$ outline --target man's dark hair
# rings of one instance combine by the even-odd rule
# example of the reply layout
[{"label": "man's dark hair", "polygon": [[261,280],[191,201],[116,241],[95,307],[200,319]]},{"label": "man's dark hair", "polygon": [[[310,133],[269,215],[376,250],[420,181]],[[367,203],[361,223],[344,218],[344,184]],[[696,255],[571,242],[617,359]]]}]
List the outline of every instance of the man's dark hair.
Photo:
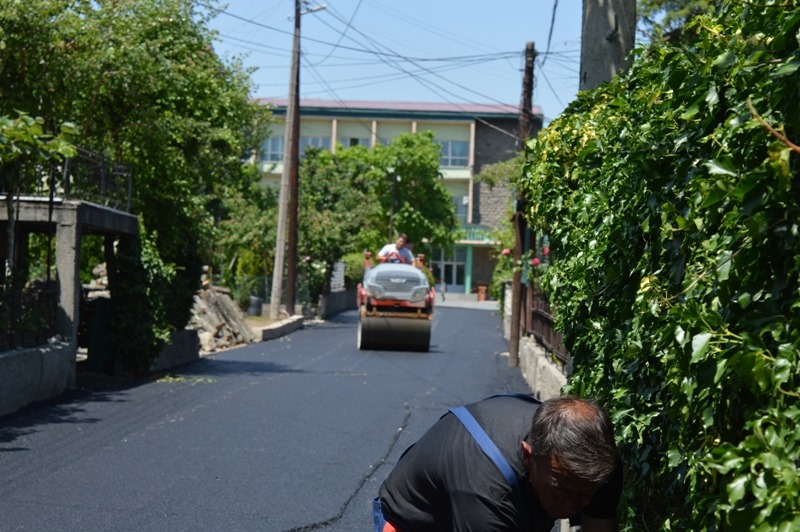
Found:
[{"label": "man's dark hair", "polygon": [[406,244],[410,242],[409,241],[407,234],[403,233],[398,233],[397,238],[403,238]]},{"label": "man's dark hair", "polygon": [[563,396],[546,400],[536,412],[533,418],[531,430],[526,440],[531,447],[535,459],[555,457],[561,467],[570,472],[577,479],[591,483],[601,483],[606,481],[611,475],[619,461],[619,453],[615,442],[612,424],[606,411],[593,401],[573,396]]}]

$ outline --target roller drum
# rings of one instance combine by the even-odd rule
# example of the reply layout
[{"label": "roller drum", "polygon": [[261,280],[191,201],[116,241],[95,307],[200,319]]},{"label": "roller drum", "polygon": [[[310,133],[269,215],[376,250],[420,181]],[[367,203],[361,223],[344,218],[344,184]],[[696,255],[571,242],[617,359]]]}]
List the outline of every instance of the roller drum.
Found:
[{"label": "roller drum", "polygon": [[362,315],[359,320],[358,333],[358,347],[362,350],[390,350],[427,352],[430,346],[431,320],[426,319],[403,318],[376,316],[366,316]]}]

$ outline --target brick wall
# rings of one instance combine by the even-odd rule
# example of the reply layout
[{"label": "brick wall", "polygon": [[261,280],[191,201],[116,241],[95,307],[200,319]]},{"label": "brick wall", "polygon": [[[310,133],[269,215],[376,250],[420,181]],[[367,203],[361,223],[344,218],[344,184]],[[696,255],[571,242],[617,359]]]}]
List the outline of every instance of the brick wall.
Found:
[{"label": "brick wall", "polygon": [[[516,153],[518,120],[496,120],[490,122],[491,126],[481,122],[476,122],[475,174],[479,174],[487,166],[513,158]],[[507,213],[509,204],[512,198],[511,191],[502,186],[490,187],[483,183],[474,183],[473,188],[473,201],[472,223],[493,228],[499,228],[503,218]]]},{"label": "brick wall", "polygon": [[517,149],[517,132],[518,122],[514,120],[495,120],[487,121],[490,125],[480,121],[476,121],[474,170],[476,174],[481,172],[485,166],[513,158]]},{"label": "brick wall", "polygon": [[504,186],[500,186],[490,187],[484,183],[474,183],[473,195],[474,199],[472,223],[496,229],[500,228],[505,218],[509,217],[509,206],[512,200],[512,194],[511,190]]}]

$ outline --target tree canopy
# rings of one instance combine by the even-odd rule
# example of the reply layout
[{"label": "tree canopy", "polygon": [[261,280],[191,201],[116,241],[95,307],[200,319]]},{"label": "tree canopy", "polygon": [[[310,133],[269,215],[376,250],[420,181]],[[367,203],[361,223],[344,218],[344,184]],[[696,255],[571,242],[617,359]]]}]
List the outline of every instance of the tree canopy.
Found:
[{"label": "tree canopy", "polygon": [[383,224],[386,241],[394,241],[392,233],[405,232],[415,247],[415,252],[422,252],[426,247],[449,246],[453,241],[453,233],[459,227],[452,198],[445,188],[439,169],[440,147],[434,141],[433,131],[418,133],[407,133],[394,138],[387,146],[379,145],[374,148],[374,166],[383,172],[375,181],[374,187],[383,215],[376,220],[374,226],[379,227]]},{"label": "tree canopy", "polygon": [[371,150],[359,146],[337,149],[335,154],[325,150],[307,149],[300,170],[299,253],[307,275],[315,287],[316,294],[323,290],[332,265],[347,254],[368,251],[375,252],[394,238],[389,231],[407,233],[416,253],[424,253],[433,246],[447,246],[452,244],[457,225],[452,198],[443,185],[439,169],[439,146],[434,142],[432,133],[404,134],[386,146],[380,145]]},{"label": "tree canopy", "polygon": [[9,116],[19,111],[41,118],[48,131],[55,131],[64,121],[76,124],[74,143],[135,168],[132,211],[141,217],[142,238],[154,244],[129,247],[155,253],[157,260],[146,263],[174,265],[176,274],[150,295],[163,299],[165,327],[181,328],[187,322],[203,263],[213,260],[218,214],[231,209],[219,206],[227,192],[245,189],[252,181],[241,160],[260,145],[269,110],[250,101],[249,76],[238,61],[222,62],[213,51],[213,34],[206,26],[207,18],[191,0],[126,0],[104,1],[29,0],[0,3],[0,114]]}]

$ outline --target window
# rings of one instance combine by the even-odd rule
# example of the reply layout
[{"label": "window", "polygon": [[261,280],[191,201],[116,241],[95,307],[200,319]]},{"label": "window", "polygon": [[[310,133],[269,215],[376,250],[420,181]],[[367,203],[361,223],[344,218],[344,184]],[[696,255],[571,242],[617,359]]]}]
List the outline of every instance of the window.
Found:
[{"label": "window", "polygon": [[330,150],[330,137],[301,137],[300,139],[299,152],[301,157],[302,157],[307,147],[311,147],[323,149]]},{"label": "window", "polygon": [[342,137],[339,139],[339,143],[346,148],[350,147],[359,146],[370,147],[370,139],[368,138],[346,137]]},{"label": "window", "polygon": [[459,221],[462,227],[466,226],[467,222],[467,217],[468,197],[464,196],[457,196],[453,198],[455,209],[456,217]]},{"label": "window", "polygon": [[284,151],[284,136],[276,136],[267,138],[262,147],[261,160],[263,162],[279,162],[283,161]]},{"label": "window", "polygon": [[469,142],[465,141],[441,141],[442,152],[440,160],[440,165],[443,167],[464,167],[468,166],[469,160]]}]

